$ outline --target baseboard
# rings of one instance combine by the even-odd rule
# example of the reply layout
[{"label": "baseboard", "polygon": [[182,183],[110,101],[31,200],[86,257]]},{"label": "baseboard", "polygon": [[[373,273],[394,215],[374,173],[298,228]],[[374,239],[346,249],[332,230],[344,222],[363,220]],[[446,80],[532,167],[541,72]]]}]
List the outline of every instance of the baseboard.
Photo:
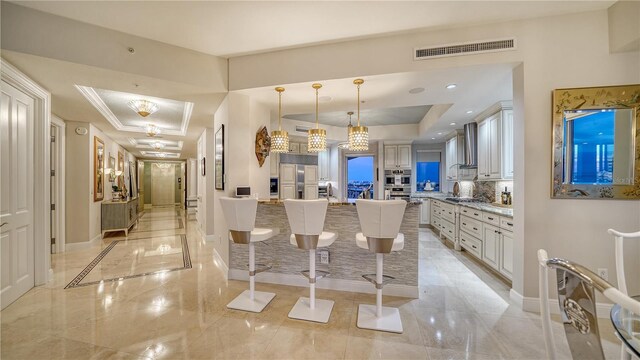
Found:
[{"label": "baseboard", "polygon": [[[520,294],[511,288],[510,294],[510,298],[519,305],[525,311],[535,313],[540,313],[540,299],[535,297],[525,297]],[[596,303],[596,311],[598,318],[609,318],[611,310],[613,304],[607,303]],[[560,311],[558,299],[551,298],[553,299],[549,299],[549,310],[551,314],[555,314],[559,315]]]},{"label": "baseboard", "polygon": [[[375,294],[375,288],[370,282],[353,280],[324,278],[317,281],[316,288],[353,292]],[[255,277],[258,282],[284,285],[305,287],[308,286],[308,280],[299,275],[274,273],[270,272],[262,272]],[[384,294],[387,295],[411,298],[418,298],[419,294],[418,286],[413,286],[393,284],[389,284],[384,286]],[[228,269],[228,279],[248,281],[248,270]]]},{"label": "baseboard", "polygon": [[228,279],[229,275],[229,269],[226,263],[222,258],[218,252],[214,247],[213,258],[214,256],[214,263],[219,266],[222,270],[226,279]]},{"label": "baseboard", "polygon": [[100,234],[95,237],[89,241],[84,242],[72,243],[66,243],[65,246],[64,252],[71,252],[75,251],[89,248],[94,246],[100,243],[101,239],[101,234]]},{"label": "baseboard", "polygon": [[152,204],[144,204],[144,209],[152,209]]}]

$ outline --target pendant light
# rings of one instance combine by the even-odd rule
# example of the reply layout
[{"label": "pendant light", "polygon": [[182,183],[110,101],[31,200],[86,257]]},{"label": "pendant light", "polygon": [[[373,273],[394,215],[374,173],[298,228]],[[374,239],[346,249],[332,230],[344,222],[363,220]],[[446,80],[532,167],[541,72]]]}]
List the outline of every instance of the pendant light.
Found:
[{"label": "pendant light", "polygon": [[142,99],[135,99],[137,100],[132,100],[128,102],[128,106],[142,117],[146,117],[152,114],[158,110],[158,105],[150,101]]},{"label": "pendant light", "polygon": [[276,153],[284,153],[289,152],[289,142],[288,133],[282,130],[281,121],[281,101],[282,93],[286,89],[283,87],[276,87],[275,90],[278,94],[278,113],[279,129],[271,132],[271,146],[270,151]]},{"label": "pendant light", "polygon": [[369,147],[369,143],[368,128],[360,125],[360,86],[364,83],[364,79],[356,79],[352,82],[357,86],[357,126],[350,127],[348,132],[349,150],[354,151],[367,151]]},{"label": "pendant light", "polygon": [[312,152],[319,152],[326,151],[326,130],[319,128],[319,119],[318,90],[323,86],[318,83],[314,83],[311,87],[315,89],[316,101],[316,128],[308,130],[308,142],[307,151]]},{"label": "pendant light", "polygon": [[[348,129],[348,134],[353,126],[351,117],[355,113],[351,111],[350,111],[346,113],[349,117],[349,123],[347,127]],[[338,144],[338,148],[348,150],[349,148],[349,143],[348,141],[346,142],[342,142]]]}]

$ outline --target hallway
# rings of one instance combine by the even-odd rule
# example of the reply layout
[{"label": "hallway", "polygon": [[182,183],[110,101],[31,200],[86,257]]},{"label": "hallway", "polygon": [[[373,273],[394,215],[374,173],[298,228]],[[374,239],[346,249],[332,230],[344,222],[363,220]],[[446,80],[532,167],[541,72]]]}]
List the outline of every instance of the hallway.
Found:
[{"label": "hallway", "polygon": [[[420,230],[420,299],[385,297],[385,302],[400,308],[405,334],[382,333],[359,329],[355,326],[358,303],[374,303],[375,295],[318,290],[318,296],[337,300],[328,325],[289,320],[286,315],[299,296],[305,294],[308,289],[258,283],[257,287],[275,292],[276,297],[263,313],[257,314],[228,310],[225,305],[248,286],[245,282],[224,280],[223,272],[214,258],[212,245],[202,240],[195,221],[186,221],[183,210],[172,207],[148,209],[127,240],[111,236],[94,248],[53,256],[54,280],[45,286],[34,288],[2,312],[1,357],[7,359],[201,358],[274,359],[295,358],[498,359],[536,359],[545,358],[539,316],[521,311],[509,301],[507,286],[497,281],[467,257],[446,247],[428,230]],[[606,356],[616,358],[619,349],[607,321],[602,319]],[[64,289],[85,271],[87,276],[76,283],[77,287]],[[565,341],[558,341],[562,353],[569,356]],[[90,271],[85,270],[96,256],[100,259]],[[185,251],[192,269],[181,262]],[[560,324],[555,325],[556,334],[563,339]],[[187,247],[180,247],[181,237],[186,238]],[[111,246],[111,251],[99,258]],[[155,257],[163,248],[165,253]]]}]

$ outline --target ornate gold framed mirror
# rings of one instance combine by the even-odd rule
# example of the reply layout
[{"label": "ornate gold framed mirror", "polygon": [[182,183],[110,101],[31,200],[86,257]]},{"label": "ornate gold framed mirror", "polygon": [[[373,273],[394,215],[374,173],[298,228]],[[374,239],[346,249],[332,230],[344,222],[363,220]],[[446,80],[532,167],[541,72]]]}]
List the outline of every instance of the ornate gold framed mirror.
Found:
[{"label": "ornate gold framed mirror", "polygon": [[602,87],[559,89],[553,91],[552,142],[552,179],[551,198],[614,199],[640,199],[640,85],[623,85]]}]

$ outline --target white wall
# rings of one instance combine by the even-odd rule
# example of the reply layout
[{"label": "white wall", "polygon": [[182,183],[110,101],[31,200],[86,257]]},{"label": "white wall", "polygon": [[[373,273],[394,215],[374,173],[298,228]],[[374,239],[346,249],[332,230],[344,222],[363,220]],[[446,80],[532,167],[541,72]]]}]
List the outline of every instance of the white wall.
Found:
[{"label": "white wall", "polygon": [[[631,231],[640,229],[640,201],[574,200],[550,200],[551,158],[551,90],[558,88],[640,83],[640,53],[634,52],[610,54],[608,39],[608,12],[604,10],[592,12],[412,34],[406,34],[294,49],[230,59],[230,90],[330,79],[414,71],[422,71],[494,63],[510,63],[514,65],[514,121],[515,165],[514,198],[516,265],[513,287],[516,291],[528,297],[537,297],[537,275],[536,252],[538,248],[546,248],[552,256],[567,257],[592,269],[608,268],[611,281],[615,284],[613,241],[606,233],[608,227]],[[500,38],[516,37],[518,49],[513,51],[416,61],[410,56],[414,47]],[[627,253],[628,273],[635,292],[640,291],[640,248],[632,245]],[[316,66],[301,66],[311,63]]]},{"label": "white wall", "polygon": [[[198,205],[198,212],[197,216],[200,229],[207,241],[213,240],[215,230],[214,222],[212,218],[214,211],[215,181],[214,162],[215,164],[214,139],[215,131],[211,128],[206,128],[198,139],[197,157],[198,171],[197,189]],[[203,156],[205,159],[205,174],[203,177],[201,165]]]},{"label": "white wall", "polygon": [[[252,193],[257,195],[260,199],[268,199],[270,195],[270,158],[267,157],[262,167],[259,166],[254,147],[252,147],[253,150],[249,165],[249,180],[248,185],[252,188]],[[250,100],[249,107],[250,117],[250,125],[249,130],[252,135],[253,143],[255,143],[255,137],[257,132],[262,126],[266,126],[269,133],[274,130],[271,126],[271,117],[270,110],[264,105],[260,104],[254,100]]]}]

